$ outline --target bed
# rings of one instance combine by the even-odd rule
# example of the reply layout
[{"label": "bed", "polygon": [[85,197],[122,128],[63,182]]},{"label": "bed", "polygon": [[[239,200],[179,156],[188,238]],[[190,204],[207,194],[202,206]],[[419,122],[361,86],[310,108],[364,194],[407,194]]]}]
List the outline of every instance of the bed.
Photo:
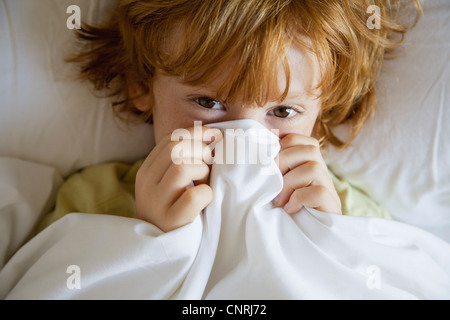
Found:
[{"label": "bed", "polygon": [[[279,187],[279,175],[255,175],[271,186],[269,190],[255,189],[247,198],[240,196],[211,205],[206,211],[222,214],[204,214],[191,224],[167,234],[140,220],[75,213],[62,219],[34,238],[34,232],[39,221],[54,205],[57,192],[63,181],[78,170],[101,163],[115,161],[131,163],[145,157],[154,145],[149,125],[127,125],[114,118],[109,98],[101,97],[76,78],[73,68],[64,62],[64,57],[75,50],[73,32],[65,24],[72,14],[66,10],[71,5],[78,5],[83,20],[96,23],[106,16],[116,2],[109,0],[13,0],[3,0],[0,4],[0,92],[2,99],[0,113],[0,297],[4,299],[393,299],[450,299],[450,111],[450,3],[445,0],[427,1],[424,5],[424,15],[397,53],[397,60],[386,61],[378,86],[379,109],[350,148],[343,151],[331,150],[326,155],[327,164],[332,171],[363,191],[390,212],[394,221],[372,218],[330,216],[308,208],[294,218],[274,214],[264,203]],[[245,177],[255,168],[238,173],[227,167],[217,169],[215,177],[216,193],[239,185],[227,185],[222,176]],[[239,217],[238,224],[230,223],[227,212]],[[346,127],[341,127],[338,134],[346,136]]]}]

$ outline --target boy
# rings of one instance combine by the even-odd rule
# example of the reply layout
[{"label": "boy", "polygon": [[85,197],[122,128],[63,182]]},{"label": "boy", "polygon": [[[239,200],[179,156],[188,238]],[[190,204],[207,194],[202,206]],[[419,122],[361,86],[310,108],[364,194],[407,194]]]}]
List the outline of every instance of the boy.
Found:
[{"label": "boy", "polygon": [[[81,74],[99,89],[110,88],[113,95],[123,99],[116,103],[119,112],[130,112],[154,124],[156,146],[137,172],[135,190],[136,216],[153,224],[167,232],[190,223],[212,201],[212,190],[207,184],[210,168],[200,156],[201,164],[174,164],[170,156],[172,149],[186,142],[171,142],[170,133],[177,128],[191,128],[195,120],[205,124],[245,118],[255,120],[280,133],[281,150],[278,163],[284,178],[284,189],[274,200],[274,205],[284,207],[287,213],[294,214],[305,206],[331,213],[342,213],[342,204],[332,177],[328,172],[320,148],[329,144],[341,147],[348,146],[358,133],[366,119],[372,115],[375,107],[374,86],[385,54],[400,43],[408,27],[396,23],[401,1],[345,1],[247,0],[209,1],[197,0],[153,1],[122,0],[111,20],[102,27],[85,27],[79,37],[90,45],[71,61],[82,64]],[[367,9],[373,5],[380,9],[380,29],[367,28]],[[352,134],[348,141],[342,142],[332,133],[332,128],[345,123],[351,124]],[[200,147],[205,148],[211,141],[203,138]],[[419,1],[411,1],[420,13]],[[193,180],[195,187],[187,188]]]}]

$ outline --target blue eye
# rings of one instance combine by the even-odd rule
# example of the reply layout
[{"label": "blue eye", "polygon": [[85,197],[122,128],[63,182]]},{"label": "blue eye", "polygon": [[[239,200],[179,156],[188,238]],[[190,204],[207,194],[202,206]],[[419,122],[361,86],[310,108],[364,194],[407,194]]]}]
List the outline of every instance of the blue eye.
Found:
[{"label": "blue eye", "polygon": [[211,98],[205,97],[202,97],[194,99],[195,102],[202,107],[207,109],[218,110],[223,110],[224,108],[224,107],[221,102],[218,101]]},{"label": "blue eye", "polygon": [[278,107],[270,111],[270,114],[275,116],[279,118],[289,118],[294,116],[301,112],[294,109],[295,108],[282,106],[283,107]]}]

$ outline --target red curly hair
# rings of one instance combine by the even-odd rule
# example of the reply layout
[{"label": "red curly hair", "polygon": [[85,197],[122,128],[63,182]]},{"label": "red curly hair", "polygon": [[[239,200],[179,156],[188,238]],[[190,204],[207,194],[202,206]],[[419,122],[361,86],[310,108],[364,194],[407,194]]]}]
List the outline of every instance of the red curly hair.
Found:
[{"label": "red curly hair", "polygon": [[[85,26],[77,33],[83,44],[81,52],[68,61],[80,63],[82,77],[91,81],[98,90],[109,89],[116,98],[114,104],[119,113],[130,112],[147,121],[151,118],[151,111],[143,114],[134,105],[128,89],[131,83],[139,85],[145,94],[152,95],[151,85],[155,70],[159,69],[170,75],[179,77],[189,84],[194,85],[208,82],[218,69],[232,57],[237,61],[228,81],[222,88],[231,100],[240,93],[246,101],[264,104],[267,100],[279,59],[283,62],[287,80],[286,90],[280,95],[286,95],[290,77],[286,54],[289,44],[317,54],[322,76],[319,86],[321,103],[321,110],[315,126],[314,135],[323,145],[330,143],[339,147],[347,147],[360,131],[365,121],[373,114],[376,104],[374,86],[386,55],[401,43],[407,30],[415,24],[421,13],[419,0],[329,0],[325,1],[303,0],[121,0],[111,18],[102,26]],[[333,133],[332,128],[348,122],[352,129],[352,136],[346,141],[340,141]],[[380,28],[368,28],[368,8],[373,4],[379,9]],[[168,47],[169,35],[175,30],[182,33],[176,52]]]}]

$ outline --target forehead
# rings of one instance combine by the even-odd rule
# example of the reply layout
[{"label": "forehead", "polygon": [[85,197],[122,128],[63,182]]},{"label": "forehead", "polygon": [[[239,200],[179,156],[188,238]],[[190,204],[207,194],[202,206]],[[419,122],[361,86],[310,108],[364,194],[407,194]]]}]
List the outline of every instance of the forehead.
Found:
[{"label": "forehead", "polygon": [[302,50],[299,48],[291,47],[286,51],[287,60],[289,65],[290,83],[286,84],[286,70],[279,63],[278,70],[278,77],[277,79],[279,88],[284,88],[289,84],[289,94],[295,93],[311,97],[316,97],[320,95],[318,87],[321,79],[320,65],[316,55],[309,51]]},{"label": "forehead", "polygon": [[[193,66],[189,56],[183,57],[192,68],[186,67],[185,72],[171,73],[169,68],[165,69],[166,74],[177,77],[183,83],[202,89],[223,100],[240,100],[253,105],[255,101],[261,104],[270,101],[281,101],[289,95],[300,95],[310,97],[314,97],[319,95],[317,88],[320,82],[320,65],[316,55],[310,49],[310,40],[303,35],[301,45],[296,45],[291,42],[285,43],[284,50],[272,51],[273,56],[267,57],[270,52],[264,45],[261,49],[269,52],[263,53],[254,48],[254,59],[258,60],[266,56],[267,62],[252,62],[252,55],[242,54],[243,48],[225,56],[219,56],[214,60],[196,61],[197,65]],[[172,57],[181,57],[187,54],[189,43],[189,38],[186,34],[181,22],[172,27],[166,39],[164,50],[167,55]],[[304,49],[306,43],[309,47]]]}]

